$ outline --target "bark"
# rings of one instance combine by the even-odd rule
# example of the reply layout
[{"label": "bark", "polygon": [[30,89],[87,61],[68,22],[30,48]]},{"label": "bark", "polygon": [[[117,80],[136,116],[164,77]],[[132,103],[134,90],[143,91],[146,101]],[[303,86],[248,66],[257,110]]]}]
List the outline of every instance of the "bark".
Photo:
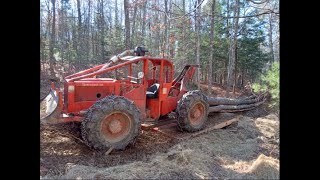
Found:
[{"label": "bark", "polygon": [[128,0],[124,0],[124,4],[125,18],[125,47],[127,50],[130,49],[130,27],[129,12],[129,4]]}]

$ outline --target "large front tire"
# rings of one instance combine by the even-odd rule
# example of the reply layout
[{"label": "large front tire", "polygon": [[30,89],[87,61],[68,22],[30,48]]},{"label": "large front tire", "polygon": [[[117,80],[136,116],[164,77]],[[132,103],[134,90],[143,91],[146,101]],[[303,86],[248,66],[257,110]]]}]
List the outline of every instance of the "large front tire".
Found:
[{"label": "large front tire", "polygon": [[207,101],[207,98],[201,91],[197,90],[193,90],[195,91],[190,91],[183,95],[183,96],[178,102],[177,110],[178,116],[178,125],[181,129],[189,132],[193,132],[198,131],[204,128],[206,124],[208,116],[208,111],[209,105]]},{"label": "large front tire", "polygon": [[121,96],[116,96],[112,95],[98,101],[91,107],[90,107],[86,116],[82,122],[81,127],[82,132],[82,137],[84,141],[88,146],[98,150],[105,150],[112,147],[115,149],[123,149],[130,143],[134,142],[140,131],[140,112],[133,102]]}]

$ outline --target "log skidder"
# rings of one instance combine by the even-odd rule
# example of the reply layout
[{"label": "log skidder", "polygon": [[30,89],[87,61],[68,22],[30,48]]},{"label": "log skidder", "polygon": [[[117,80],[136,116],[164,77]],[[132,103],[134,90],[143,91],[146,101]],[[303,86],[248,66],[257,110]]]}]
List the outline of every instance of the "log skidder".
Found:
[{"label": "log skidder", "polygon": [[[148,57],[143,54],[148,51],[142,47],[138,47],[134,50],[128,50],[116,56],[114,56],[107,62],[65,77],[63,91],[55,87],[53,82],[50,92],[46,98],[39,103],[45,107],[40,109],[40,115],[43,114],[40,120],[41,123],[48,124],[66,123],[76,121],[81,122],[81,134],[84,141],[90,148],[104,151],[107,149],[123,149],[130,144],[134,143],[136,138],[139,134],[141,127],[146,121],[155,125],[165,122],[170,123],[172,119],[165,119],[169,114],[177,109],[178,101],[183,97],[179,107],[181,111],[191,112],[188,115],[180,114],[180,122],[184,129],[191,131],[203,128],[206,119],[208,108],[203,95],[199,91],[189,92],[190,90],[186,85],[191,81],[196,69],[200,65],[186,65],[180,73],[174,79],[174,66],[171,60],[162,58]],[[187,96],[182,96],[187,93]]]},{"label": "log skidder", "polygon": [[200,130],[204,128],[206,124],[208,117],[208,113],[209,105],[207,101],[207,97],[199,90],[193,90],[195,91],[190,91],[183,95],[183,96],[178,102],[177,110],[178,116],[178,126],[183,130],[190,132],[192,132]]},{"label": "log skidder", "polygon": [[[183,130],[191,132],[200,130],[205,127],[208,116],[208,112],[218,112],[222,110],[234,110],[234,106],[238,103],[238,100],[225,100],[208,98],[198,90],[192,90],[188,85],[192,80],[194,74],[199,65],[186,65],[180,73],[174,79],[174,64],[168,59],[144,56],[145,52],[149,52],[143,47],[138,47],[134,50],[128,50],[116,56],[114,56],[107,62],[65,77],[63,91],[51,84],[51,90],[46,98],[40,102],[40,122],[44,124],[52,124],[74,122],[74,121],[81,122],[82,136],[86,144],[93,149],[104,150],[109,148],[119,149],[123,149],[129,144],[134,142],[140,131],[141,125],[146,125],[143,123],[150,122],[156,126],[165,123],[170,123],[175,119],[165,118],[175,111],[177,116],[178,126]],[[249,106],[246,104],[239,108],[250,108],[258,105],[260,98],[256,98],[255,104]],[[226,101],[228,106],[220,104]],[[245,101],[244,103],[251,102],[251,99]]]}]

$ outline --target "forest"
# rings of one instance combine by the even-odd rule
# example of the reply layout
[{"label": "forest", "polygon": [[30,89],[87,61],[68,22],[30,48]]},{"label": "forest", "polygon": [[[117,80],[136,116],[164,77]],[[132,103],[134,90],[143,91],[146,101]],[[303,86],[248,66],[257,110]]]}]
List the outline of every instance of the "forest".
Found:
[{"label": "forest", "polygon": [[95,65],[104,63],[112,56],[141,45],[145,46],[149,51],[148,56],[166,58],[171,60],[174,64],[176,73],[181,71],[185,64],[201,64],[194,81],[209,85],[209,90],[213,83],[230,89],[243,88],[249,82],[253,83],[261,81],[261,75],[266,73],[271,68],[272,64],[280,61],[279,52],[279,0],[193,0],[189,1],[183,0],[99,0],[95,1],[89,0],[40,0],[40,58],[42,75],[55,76],[65,76],[86,69]]},{"label": "forest", "polygon": [[[279,25],[280,19],[279,0],[40,0],[40,179],[201,179],[279,179],[279,146],[280,142],[279,129],[279,110],[280,33]],[[98,71],[102,70],[114,56],[143,45],[148,51],[145,56],[164,58],[173,63],[175,78],[189,64],[198,64],[192,80],[192,87],[187,88],[189,92],[181,91],[181,96],[170,103],[177,106],[173,111],[152,122],[151,126],[142,126],[149,122],[151,118],[142,119],[132,102],[139,102],[130,95],[128,102],[124,96],[114,96],[113,92],[102,97],[98,86],[91,86],[99,90],[89,91],[75,90],[73,84],[67,86],[69,75],[100,65]],[[131,143],[124,149],[110,147],[108,151],[99,151],[93,148],[101,146],[100,137],[106,137],[102,142]],[[185,123],[189,117],[195,119],[202,117],[201,126],[195,125],[197,132],[183,132],[180,127],[190,128],[192,123]],[[143,112],[150,114],[151,101],[161,103],[167,101],[159,98],[149,100],[145,97],[142,104]],[[101,116],[110,111],[120,114],[108,122],[107,131],[100,127],[105,118]],[[59,117],[60,124],[43,124],[42,114]],[[128,81],[131,87],[142,87],[140,83]],[[72,109],[68,111],[72,105],[82,108],[80,111]],[[78,91],[77,101],[72,101],[73,94]],[[94,104],[88,108],[82,105],[89,102]],[[91,74],[94,78],[107,81],[105,77],[101,78]],[[130,116],[120,116],[123,112],[128,112]],[[117,77],[117,68],[113,75]],[[179,82],[179,87],[186,86]],[[106,131],[108,136],[102,136]],[[89,101],[87,97],[94,99]]]}]

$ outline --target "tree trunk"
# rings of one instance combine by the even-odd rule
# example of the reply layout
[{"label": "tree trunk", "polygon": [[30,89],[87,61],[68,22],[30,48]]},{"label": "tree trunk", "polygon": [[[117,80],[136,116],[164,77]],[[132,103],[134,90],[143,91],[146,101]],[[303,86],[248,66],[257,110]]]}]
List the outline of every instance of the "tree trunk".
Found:
[{"label": "tree trunk", "polygon": [[165,14],[164,19],[165,31],[164,35],[165,39],[164,44],[164,51],[163,56],[164,58],[168,58],[169,56],[169,35],[168,31],[170,28],[170,22],[168,20],[169,15],[168,6],[168,0],[164,0],[165,4]]},{"label": "tree trunk", "polygon": [[136,20],[137,8],[137,3],[134,4],[134,9],[133,20],[132,20],[133,22],[132,26],[131,41],[131,48],[135,46],[134,42],[135,40],[136,35],[135,34],[135,24]]},{"label": "tree trunk", "polygon": [[77,59],[80,65],[82,58],[82,39],[81,41],[82,37],[82,24],[81,7],[80,0],[77,0],[77,5],[78,21],[78,44]]},{"label": "tree trunk", "polygon": [[143,5],[143,12],[142,27],[141,29],[142,33],[142,45],[145,45],[146,43],[146,39],[145,41],[146,37],[146,11],[147,3],[148,1],[146,0],[144,4]]},{"label": "tree trunk", "polygon": [[86,47],[87,51],[86,52],[86,57],[88,62],[90,62],[91,58],[90,57],[91,50],[90,45],[90,38],[91,22],[90,24],[91,20],[91,0],[88,0],[88,14],[87,25],[87,29],[88,33],[87,31]]},{"label": "tree trunk", "polygon": [[210,36],[210,52],[209,67],[209,71],[208,75],[209,75],[208,81],[209,79],[208,86],[208,94],[211,94],[212,90],[212,80],[213,82],[212,75],[213,67],[214,55],[213,57],[214,49],[214,25],[215,27],[214,21],[215,5],[215,0],[212,1],[211,10],[211,19]]},{"label": "tree trunk", "polygon": [[129,50],[130,48],[130,27],[129,12],[129,4],[128,0],[124,0],[124,4],[125,18],[125,33],[126,31],[125,38],[125,46],[126,50]]},{"label": "tree trunk", "polygon": [[52,11],[53,15],[52,24],[51,35],[51,39],[49,51],[51,52],[49,54],[50,58],[50,74],[51,76],[55,76],[54,68],[53,67],[55,62],[54,55],[55,38],[55,23],[56,19],[55,8],[56,1],[55,0],[51,0],[52,6]]},{"label": "tree trunk", "polygon": [[235,99],[220,97],[208,97],[208,101],[207,101],[210,106],[221,105],[233,105],[246,104],[250,104],[258,102],[260,100],[255,96],[252,96],[248,97],[240,99]]},{"label": "tree trunk", "polygon": [[42,65],[44,65],[44,44],[42,41],[41,34],[40,36],[40,54],[41,52],[40,61],[40,71],[41,73],[44,69],[45,70],[44,66],[42,68]]},{"label": "tree trunk", "polygon": [[220,85],[226,86],[227,84],[227,80],[226,82],[228,74],[227,67],[227,63],[225,60],[223,63],[224,67],[223,65],[224,68],[223,73],[223,84]]},{"label": "tree trunk", "polygon": [[118,11],[118,4],[117,0],[115,0],[115,26],[116,28],[119,24]]},{"label": "tree trunk", "polygon": [[[182,62],[183,66],[186,64],[187,64],[185,53],[185,43],[186,45],[185,41],[186,37],[185,39],[186,30],[185,23],[186,22],[185,17],[183,17],[182,34],[182,42],[180,43],[181,45],[180,44],[181,50],[181,52],[178,52],[184,56],[180,57],[182,58]],[[182,0],[183,8],[182,6],[183,13],[184,15],[186,11],[185,4],[185,0]]]},{"label": "tree trunk", "polygon": [[[160,28],[159,12],[157,12],[159,11],[155,12],[155,21],[154,26],[156,26],[156,30],[155,35],[156,33],[155,42],[155,52],[156,56],[159,56],[160,54]],[[156,8],[158,5],[159,7],[159,0],[156,0],[155,3]]]},{"label": "tree trunk", "polygon": [[238,50],[237,43],[236,41],[235,54],[235,64],[234,75],[233,90],[233,95],[235,95],[236,83],[237,77],[236,79],[237,75],[237,68],[238,56],[238,52],[237,54]]},{"label": "tree trunk", "polygon": [[259,95],[253,95],[245,98],[233,99],[218,97],[208,97],[209,111],[210,112],[236,112],[249,110],[254,108],[262,104],[266,101],[267,98],[266,98],[268,94],[266,92]]},{"label": "tree trunk", "polygon": [[[195,13],[195,23],[196,39],[196,64],[199,65],[200,65],[200,16],[201,6],[198,6],[200,2],[200,0],[197,0],[197,3],[195,5],[196,8]],[[199,90],[200,88],[200,75],[201,67],[198,67],[196,71],[196,80],[198,88]]]},{"label": "tree trunk", "polygon": [[237,42],[238,24],[239,18],[238,18],[240,10],[240,4],[239,0],[236,0],[235,9],[235,11],[234,16],[236,17],[233,23],[234,31],[233,30],[232,40],[230,46],[230,51],[231,49],[230,55],[228,67],[227,87],[226,91],[227,93],[227,97],[229,96],[230,86],[231,88],[231,83],[233,82],[235,67],[235,66],[236,46]]},{"label": "tree trunk", "polygon": [[209,113],[216,112],[237,112],[250,110],[258,106],[262,105],[265,101],[266,100],[259,102],[251,104],[237,105],[226,105],[210,106],[209,109]]},{"label": "tree trunk", "polygon": [[105,27],[104,10],[104,0],[99,1],[101,2],[100,7],[100,19],[99,17],[100,21],[101,34],[100,38],[101,48],[100,54],[101,52],[101,62],[104,62],[106,58],[105,57]]},{"label": "tree trunk", "polygon": [[274,62],[274,57],[273,42],[273,36],[272,29],[273,31],[272,18],[272,14],[269,14],[269,45],[270,51],[271,61]]}]

